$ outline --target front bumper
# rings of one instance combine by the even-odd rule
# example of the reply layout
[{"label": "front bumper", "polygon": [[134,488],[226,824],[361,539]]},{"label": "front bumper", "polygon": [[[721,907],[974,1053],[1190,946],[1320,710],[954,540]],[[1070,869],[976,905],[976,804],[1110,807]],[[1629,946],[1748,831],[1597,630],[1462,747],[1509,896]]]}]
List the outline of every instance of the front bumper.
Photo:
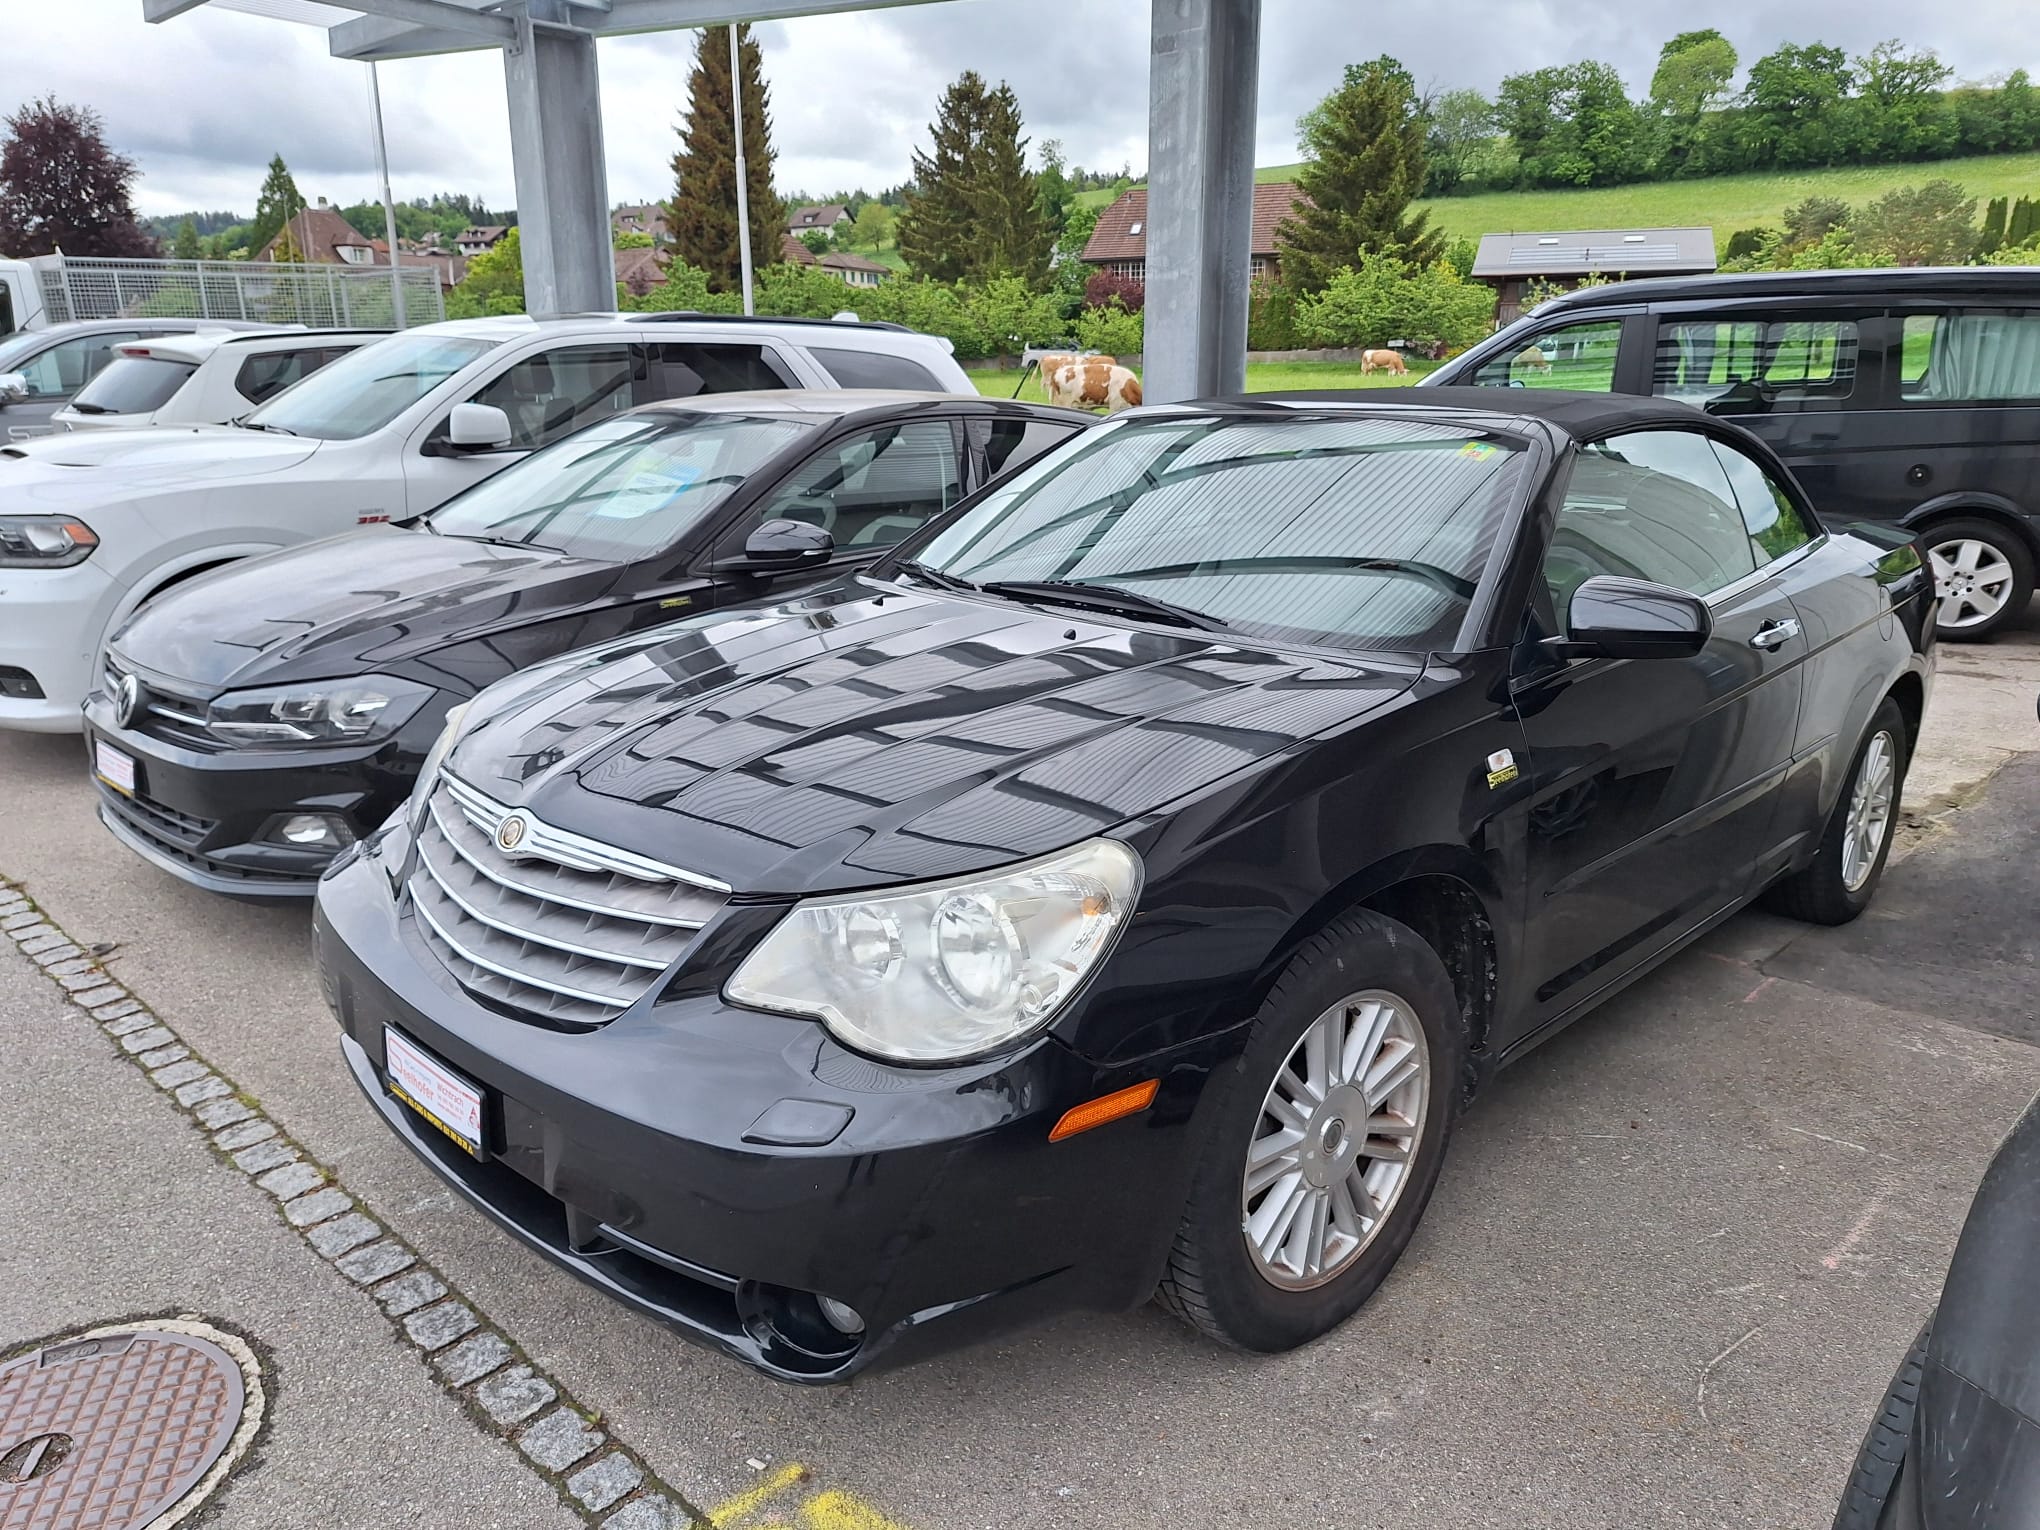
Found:
[{"label": "front bumper", "polygon": [[[1208,1060],[1184,1057],[1102,1072],[1048,1037],[1003,1060],[945,1069],[892,1068],[840,1049],[816,1023],[727,1007],[695,969],[722,960],[713,923],[675,981],[636,1006],[597,1031],[567,1034],[493,1010],[466,994],[420,942],[391,887],[407,838],[394,826],[380,845],[344,860],[321,885],[314,935],[325,994],[344,1028],[343,1051],[359,1086],[386,1123],[471,1203],[534,1249],[624,1303],[784,1381],[839,1382],[871,1365],[1069,1308],[1120,1310],[1145,1301],[1159,1280],[1186,1193]],[[391,1094],[385,1085],[385,1027],[393,1027],[486,1090],[487,1157],[476,1161]],[[1150,1111],[1051,1145],[1048,1131],[1069,1106],[1156,1075],[1163,1087]],[[865,1321],[854,1339],[803,1322],[818,1296],[849,1304]],[[789,1141],[764,1118],[789,1106],[819,1140]]]},{"label": "front bumper", "polygon": [[105,691],[94,690],[84,706],[87,768],[92,769],[94,745],[102,740],[136,761],[136,791],[119,791],[93,772],[102,823],[131,850],[172,875],[212,892],[245,899],[310,899],[321,875],[342,846],[300,848],[270,837],[284,817],[315,813],[339,819],[353,839],[363,838],[397,809],[412,786],[422,750],[415,737],[436,732],[437,718],[406,725],[396,738],[365,745],[283,750],[189,748],[118,724]]},{"label": "front bumper", "polygon": [[97,647],[124,591],[105,575],[98,556],[64,569],[0,569],[0,665],[27,673],[41,696],[23,696],[0,692],[0,728],[31,732],[74,733],[80,730],[80,704],[94,682]]}]

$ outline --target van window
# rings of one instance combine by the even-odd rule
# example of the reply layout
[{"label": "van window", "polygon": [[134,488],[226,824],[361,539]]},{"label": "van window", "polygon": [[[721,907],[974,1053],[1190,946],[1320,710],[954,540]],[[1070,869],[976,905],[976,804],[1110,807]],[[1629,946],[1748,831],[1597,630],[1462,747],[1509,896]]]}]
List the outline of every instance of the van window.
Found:
[{"label": "van window", "polygon": [[1653,367],[1653,393],[1725,414],[1839,406],[1854,393],[1860,337],[1858,322],[1852,318],[1768,316],[1661,318]]},{"label": "van window", "polygon": [[1603,319],[1562,326],[1539,333],[1520,349],[1488,360],[1467,380],[1474,385],[1538,387],[1602,393],[1612,392],[1622,327],[1621,319]]},{"label": "van window", "polygon": [[1910,403],[1983,402],[2040,399],[2040,311],[1968,311],[1954,313],[1905,315],[1902,327],[1901,398]]}]

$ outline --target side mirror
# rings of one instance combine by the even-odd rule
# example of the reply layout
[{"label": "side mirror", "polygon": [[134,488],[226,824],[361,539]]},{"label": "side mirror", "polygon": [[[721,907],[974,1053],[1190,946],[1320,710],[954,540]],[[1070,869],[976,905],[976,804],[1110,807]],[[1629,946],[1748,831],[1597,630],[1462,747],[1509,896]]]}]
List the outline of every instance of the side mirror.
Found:
[{"label": "side mirror", "polygon": [[747,537],[743,558],[725,566],[734,570],[749,569],[761,572],[799,569],[826,563],[836,547],[830,531],[809,522],[789,519],[775,519],[763,523]]},{"label": "side mirror", "polygon": [[18,371],[9,373],[0,373],[0,404],[10,404],[25,401],[29,395],[29,388],[26,376]]},{"label": "side mirror", "polygon": [[1566,637],[1561,642],[1563,657],[1660,658],[1689,657],[1701,651],[1713,633],[1711,610],[1703,599],[1670,586],[1615,576],[1597,576],[1584,581],[1573,594]]},{"label": "side mirror", "polygon": [[483,452],[507,449],[511,444],[513,432],[507,414],[499,407],[472,403],[462,403],[454,406],[449,419],[447,439],[448,445],[456,452]]}]

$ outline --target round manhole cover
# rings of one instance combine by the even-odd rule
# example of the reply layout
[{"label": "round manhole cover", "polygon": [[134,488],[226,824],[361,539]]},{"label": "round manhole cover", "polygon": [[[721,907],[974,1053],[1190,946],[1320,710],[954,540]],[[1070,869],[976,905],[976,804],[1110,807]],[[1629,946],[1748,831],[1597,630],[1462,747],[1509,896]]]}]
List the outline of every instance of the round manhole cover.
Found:
[{"label": "round manhole cover", "polygon": [[197,1486],[234,1438],[246,1398],[242,1368],[225,1349],[195,1336],[153,1329],[101,1333],[54,1345],[0,1367],[0,1530],[128,1530],[148,1523]]}]

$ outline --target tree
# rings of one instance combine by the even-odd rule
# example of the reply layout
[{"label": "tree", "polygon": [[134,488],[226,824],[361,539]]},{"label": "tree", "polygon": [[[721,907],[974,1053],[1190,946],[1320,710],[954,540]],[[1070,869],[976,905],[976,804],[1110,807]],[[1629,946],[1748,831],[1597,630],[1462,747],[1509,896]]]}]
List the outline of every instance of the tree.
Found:
[{"label": "tree", "polygon": [[1991,198],[1987,204],[1983,227],[1978,247],[1979,254],[1987,256],[1993,254],[2004,246],[2008,225],[2009,199],[2005,197]]},{"label": "tree", "polygon": [[1966,263],[1976,254],[1977,234],[1974,224],[1975,199],[1968,197],[1961,186],[1947,179],[1937,179],[1920,186],[1895,189],[1868,204],[1852,222],[1858,246],[1889,264],[1900,266],[1947,265]]},{"label": "tree", "polygon": [[1702,136],[1704,115],[1718,107],[1726,97],[1738,63],[1736,51],[1720,32],[1712,28],[1680,33],[1664,45],[1650,87],[1650,103],[1665,121],[1664,167],[1675,174],[1687,170]]},{"label": "tree", "polygon": [[1784,244],[1789,249],[1818,244],[1831,231],[1847,224],[1851,216],[1851,209],[1845,201],[1835,197],[1813,195],[1786,209],[1783,218]]},{"label": "tree", "polygon": [[802,232],[798,237],[801,244],[813,255],[817,257],[829,252],[833,244],[832,236],[829,230],[818,228],[812,228]]},{"label": "tree", "polygon": [[1608,185],[1638,179],[1651,167],[1651,134],[1648,120],[1627,97],[1619,75],[1610,64],[1589,60],[1571,65],[1546,68],[1504,78],[1497,99],[1497,118],[1510,134],[1520,156],[1523,181],[1535,185]]},{"label": "tree", "polygon": [[614,249],[621,250],[656,247],[656,241],[650,233],[634,230],[624,230],[613,233],[612,244]]},{"label": "tree", "polygon": [[1318,291],[1365,252],[1393,252],[1424,265],[1438,259],[1445,241],[1442,232],[1431,228],[1425,213],[1408,210],[1426,180],[1425,126],[1409,74],[1396,61],[1386,57],[1347,67],[1342,84],[1302,118],[1298,128],[1307,161],[1297,175],[1299,202],[1277,229],[1284,279],[1304,294]]},{"label": "tree", "polygon": [[[669,213],[676,258],[706,271],[716,291],[733,290],[741,286],[741,254],[737,212],[737,186],[728,27],[710,26],[700,32],[690,79],[687,120],[680,132],[682,147],[671,162],[677,182]],[[747,199],[753,259],[761,266],[778,262],[783,223],[781,205],[772,190],[773,152],[767,90],[762,73],[762,55],[747,23],[738,28]]]},{"label": "tree", "polygon": [[1062,143],[1058,140],[1050,139],[1043,142],[1038,150],[1042,168],[1036,174],[1037,202],[1043,217],[1051,229],[1061,230],[1077,190],[1068,173]]},{"label": "tree", "polygon": [[1476,175],[1476,169],[1491,146],[1495,131],[1494,107],[1478,89],[1459,89],[1443,93],[1431,103],[1427,116],[1426,150],[1428,162],[1427,195],[1448,194]]},{"label": "tree", "polygon": [[849,234],[850,241],[857,247],[870,250],[874,255],[893,237],[896,220],[891,209],[878,200],[866,200],[855,215]]},{"label": "tree", "polygon": [[1026,168],[1021,114],[1015,93],[1004,83],[991,90],[975,71],[967,71],[944,91],[931,127],[931,152],[913,152],[914,179],[898,218],[898,248],[916,274],[938,281],[983,280],[1002,275],[1019,276],[1037,289],[1046,285],[1055,228],[1042,214],[1037,177]]},{"label": "tree", "polygon": [[1953,147],[1957,133],[1953,112],[1940,90],[1953,72],[1929,48],[1908,52],[1896,38],[1881,42],[1855,61],[1860,96],[1856,104],[1861,119],[1857,143],[1867,157],[1893,159],[1929,157]]},{"label": "tree", "polygon": [[1443,263],[1419,266],[1390,254],[1367,252],[1350,268],[1339,271],[1319,293],[1298,299],[1295,318],[1297,330],[1306,342],[1320,346],[1381,346],[1394,339],[1418,346],[1462,347],[1473,343],[1491,329],[1494,295],[1489,286],[1464,279]]},{"label": "tree", "polygon": [[59,252],[75,255],[131,257],[157,255],[159,244],[138,219],[130,199],[137,167],[106,144],[99,116],[90,110],[43,98],[31,101],[6,118],[7,138],[0,145],[0,252],[17,257]]},{"label": "tree", "polygon": [[1755,151],[1750,163],[1789,166],[1836,163],[1847,157],[1851,144],[1845,103],[1854,82],[1844,52],[1835,46],[1816,44],[1787,44],[1752,63],[1743,97],[1746,108],[1745,137]]},{"label": "tree", "polygon": [[497,245],[470,261],[464,278],[447,297],[447,315],[449,319],[525,313],[525,298],[520,233],[514,227]]},{"label": "tree", "polygon": [[280,154],[272,158],[258,197],[255,216],[247,238],[251,256],[259,258],[262,252],[296,214],[305,208],[306,203]]},{"label": "tree", "polygon": [[183,261],[195,261],[202,258],[201,242],[194,220],[186,218],[179,227],[172,252],[173,258]]}]

